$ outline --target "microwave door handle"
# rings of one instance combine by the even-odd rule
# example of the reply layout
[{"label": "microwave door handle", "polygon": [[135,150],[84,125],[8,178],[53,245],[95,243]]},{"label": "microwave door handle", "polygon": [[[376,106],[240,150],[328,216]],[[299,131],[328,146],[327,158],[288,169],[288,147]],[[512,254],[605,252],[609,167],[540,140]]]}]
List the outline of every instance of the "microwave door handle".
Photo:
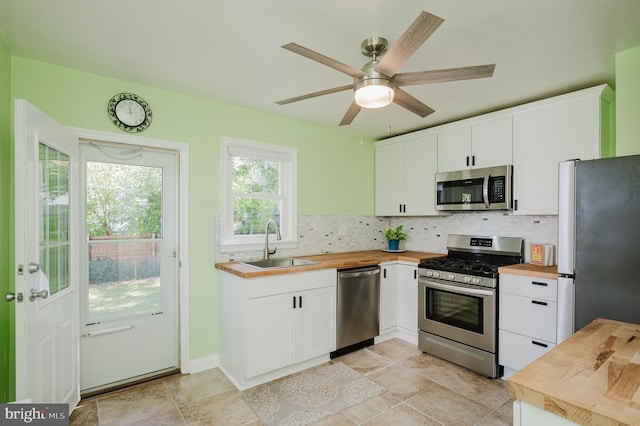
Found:
[{"label": "microwave door handle", "polygon": [[490,208],[489,197],[489,179],[491,176],[490,171],[485,178],[483,184],[483,200],[486,208],[488,209]]}]

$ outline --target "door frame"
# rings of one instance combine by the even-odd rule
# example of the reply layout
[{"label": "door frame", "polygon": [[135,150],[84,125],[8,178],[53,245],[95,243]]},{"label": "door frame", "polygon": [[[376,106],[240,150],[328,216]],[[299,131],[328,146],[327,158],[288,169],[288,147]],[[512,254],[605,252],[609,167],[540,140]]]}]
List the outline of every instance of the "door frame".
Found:
[{"label": "door frame", "polygon": [[124,145],[132,145],[171,150],[177,152],[179,156],[177,175],[179,180],[177,189],[178,193],[179,207],[178,231],[179,235],[177,240],[178,244],[179,261],[178,274],[179,286],[177,294],[179,299],[178,310],[179,351],[178,362],[181,373],[188,374],[192,372],[189,349],[189,252],[189,222],[188,218],[189,204],[189,145],[183,142],[179,142],[139,136],[86,129],[68,127],[79,139],[88,139],[108,143],[118,143]]}]

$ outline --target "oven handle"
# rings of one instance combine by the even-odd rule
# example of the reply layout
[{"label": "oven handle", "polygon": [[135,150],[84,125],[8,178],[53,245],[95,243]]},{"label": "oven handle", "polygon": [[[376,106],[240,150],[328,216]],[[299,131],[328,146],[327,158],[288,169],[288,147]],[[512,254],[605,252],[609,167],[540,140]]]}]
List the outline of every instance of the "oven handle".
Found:
[{"label": "oven handle", "polygon": [[490,172],[489,172],[484,180],[483,185],[483,200],[486,208],[488,209],[490,208],[489,197],[489,180],[491,176]]},{"label": "oven handle", "polygon": [[469,295],[492,296],[494,294],[492,290],[475,289],[453,285],[438,283],[431,281],[423,281],[424,285],[427,287],[443,290],[465,294]]}]

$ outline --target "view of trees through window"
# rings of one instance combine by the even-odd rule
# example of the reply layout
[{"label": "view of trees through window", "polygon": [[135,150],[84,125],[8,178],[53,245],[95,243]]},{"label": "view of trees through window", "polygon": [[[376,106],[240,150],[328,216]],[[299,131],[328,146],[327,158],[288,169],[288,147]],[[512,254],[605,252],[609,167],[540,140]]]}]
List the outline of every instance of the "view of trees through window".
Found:
[{"label": "view of trees through window", "polygon": [[123,164],[86,161],[86,222],[88,237],[88,279],[89,287],[87,320],[92,322],[157,311],[161,306],[160,288],[162,241],[162,168]]},{"label": "view of trees through window", "polygon": [[280,186],[281,162],[235,156],[232,159],[232,185],[234,209],[234,235],[264,234],[265,226],[269,220],[273,220],[280,224],[281,206],[281,195]]},{"label": "view of trees through window", "polygon": [[135,236],[150,235],[161,236],[162,169],[155,167],[133,166],[113,163],[87,162],[87,221],[88,233],[90,237],[101,236]]}]

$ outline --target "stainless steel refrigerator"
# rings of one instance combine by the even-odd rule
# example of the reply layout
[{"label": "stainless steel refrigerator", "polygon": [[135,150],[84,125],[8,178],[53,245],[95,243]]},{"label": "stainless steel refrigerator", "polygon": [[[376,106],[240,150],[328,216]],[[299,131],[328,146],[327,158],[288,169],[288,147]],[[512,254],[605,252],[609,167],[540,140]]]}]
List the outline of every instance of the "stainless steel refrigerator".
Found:
[{"label": "stainless steel refrigerator", "polygon": [[584,161],[573,161],[561,162],[559,166],[559,208],[558,269],[561,283],[574,285],[574,331],[579,330],[598,317],[640,324],[640,155]]}]

